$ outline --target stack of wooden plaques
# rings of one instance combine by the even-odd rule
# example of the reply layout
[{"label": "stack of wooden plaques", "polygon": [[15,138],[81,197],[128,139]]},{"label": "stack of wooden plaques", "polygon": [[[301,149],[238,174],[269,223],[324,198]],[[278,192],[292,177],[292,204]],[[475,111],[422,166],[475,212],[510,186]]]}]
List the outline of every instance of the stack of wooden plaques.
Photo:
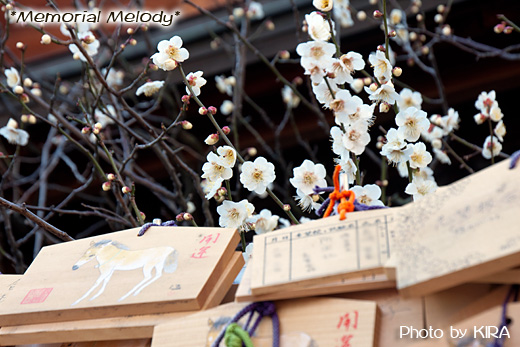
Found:
[{"label": "stack of wooden plaques", "polygon": [[396,278],[397,287],[403,295],[421,295],[430,294],[484,277],[495,276],[520,265],[520,238],[516,221],[520,210],[520,169],[509,170],[507,160],[445,187],[419,201],[401,207],[350,213],[345,221],[340,221],[337,216],[315,221],[269,233],[255,236],[251,267],[238,291],[238,300],[274,299],[382,288],[394,286]]},{"label": "stack of wooden plaques", "polygon": [[172,317],[215,306],[221,303],[244,263],[242,255],[234,251],[240,239],[236,230],[223,228],[151,227],[143,237],[136,237],[138,229],[132,229],[56,245],[44,247],[24,275],[8,281],[9,292],[0,303],[0,344],[41,343],[122,339],[151,337],[155,325]]}]

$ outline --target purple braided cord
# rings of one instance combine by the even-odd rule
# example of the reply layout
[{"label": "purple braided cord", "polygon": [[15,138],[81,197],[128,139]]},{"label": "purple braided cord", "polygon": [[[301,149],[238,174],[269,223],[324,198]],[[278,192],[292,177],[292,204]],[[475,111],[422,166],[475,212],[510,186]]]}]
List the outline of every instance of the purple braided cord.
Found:
[{"label": "purple braided cord", "polygon": [[268,301],[266,302],[258,302],[252,303],[246,306],[239,311],[228,323],[221,331],[216,339],[211,346],[214,347],[218,347],[224,337],[227,327],[232,323],[237,323],[243,316],[249,312],[251,313],[245,326],[249,325],[254,312],[258,312],[259,316],[253,325],[248,332],[251,337],[263,317],[268,315],[271,316],[273,325],[273,347],[279,347],[279,342],[280,338],[279,333],[279,319],[276,313],[275,306],[273,302]]},{"label": "purple braided cord", "polygon": [[[519,286],[517,285],[512,285],[510,289],[502,306],[502,311],[500,327],[500,331],[505,327],[508,325],[507,318],[507,305],[512,297],[513,297],[514,301],[518,301],[519,290]],[[496,338],[494,343],[491,347],[503,347],[503,343],[502,338]]]},{"label": "purple braided cord", "polygon": [[520,159],[520,150],[518,150],[511,155],[511,159],[509,169],[511,169],[515,168],[517,164]]},{"label": "purple braided cord", "polygon": [[137,235],[138,237],[143,236],[150,227],[155,226],[177,226],[175,222],[176,221],[171,220],[160,224],[149,223],[145,223],[140,229]]}]

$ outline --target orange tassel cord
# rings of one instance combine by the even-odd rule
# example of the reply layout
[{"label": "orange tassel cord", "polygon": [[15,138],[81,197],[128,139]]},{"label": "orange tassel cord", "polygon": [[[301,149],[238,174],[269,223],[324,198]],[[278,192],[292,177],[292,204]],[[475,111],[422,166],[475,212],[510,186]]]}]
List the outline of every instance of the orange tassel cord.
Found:
[{"label": "orange tassel cord", "polygon": [[335,203],[339,200],[338,211],[340,216],[340,220],[344,220],[346,217],[346,213],[354,211],[354,205],[355,195],[352,191],[348,190],[344,190],[340,191],[339,177],[341,169],[341,165],[336,165],[335,170],[333,175],[334,191],[329,194],[330,202],[323,216],[323,218],[329,217],[333,210]]}]

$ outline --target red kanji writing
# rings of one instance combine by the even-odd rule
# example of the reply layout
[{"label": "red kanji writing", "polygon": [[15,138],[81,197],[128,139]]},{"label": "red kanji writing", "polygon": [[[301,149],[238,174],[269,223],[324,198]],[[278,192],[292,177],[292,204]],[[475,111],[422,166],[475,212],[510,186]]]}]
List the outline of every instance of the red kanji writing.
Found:
[{"label": "red kanji writing", "polygon": [[339,329],[343,326],[347,331],[351,328],[353,329],[357,329],[359,314],[357,310],[353,311],[353,316],[351,316],[351,313],[346,313],[340,317],[339,321],[337,325],[337,329]]},{"label": "red kanji writing", "polygon": [[191,258],[201,259],[202,258],[206,258],[205,254],[211,246],[204,246],[202,247],[191,255]]},{"label": "red kanji writing", "polygon": [[346,335],[342,336],[341,341],[341,347],[352,347],[351,342],[351,338],[352,340],[353,336],[351,333],[350,335]]},{"label": "red kanji writing", "polygon": [[213,234],[210,234],[203,237],[201,241],[198,243],[202,243],[205,242],[207,246],[211,241],[214,245],[216,243],[220,235],[220,233],[217,233],[215,238]]}]

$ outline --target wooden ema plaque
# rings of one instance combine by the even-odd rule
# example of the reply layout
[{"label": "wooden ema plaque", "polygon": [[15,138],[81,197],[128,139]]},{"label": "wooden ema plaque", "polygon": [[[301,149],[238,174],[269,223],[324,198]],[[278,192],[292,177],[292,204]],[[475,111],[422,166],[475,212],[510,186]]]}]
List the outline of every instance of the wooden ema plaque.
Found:
[{"label": "wooden ema plaque", "polygon": [[22,277],[22,275],[8,275],[0,274],[0,312],[3,311],[3,304],[7,298],[13,291],[16,287],[17,283],[19,282]]},{"label": "wooden ema plaque", "polygon": [[402,207],[351,213],[342,221],[336,216],[303,224],[270,233],[255,236],[252,263],[251,292],[254,296],[332,282],[360,276],[384,273],[392,280],[396,275],[397,286],[403,295],[425,295],[508,270],[520,264],[520,238],[517,220],[520,209],[520,168],[509,170],[507,160],[440,189],[436,193]]},{"label": "wooden ema plaque", "polygon": [[352,292],[368,290],[374,290],[384,288],[395,288],[396,284],[394,280],[389,280],[385,274],[379,274],[367,275],[319,284],[304,286],[297,288],[282,290],[270,293],[256,295],[252,295],[251,288],[252,266],[247,266],[244,272],[235,296],[235,301],[240,302],[262,301],[271,300],[278,300],[331,294]]},{"label": "wooden ema plaque", "polygon": [[251,294],[257,295],[321,284],[327,282],[337,282],[349,278],[358,278],[364,275],[384,274],[384,264],[389,259],[392,247],[392,236],[396,226],[391,209],[382,209],[349,214],[346,220],[340,221],[338,215],[310,222],[273,232],[255,236],[254,241],[251,284]]},{"label": "wooden ema plaque", "polygon": [[143,314],[197,310],[202,308],[207,298],[231,259],[240,237],[235,229],[217,228],[170,227],[151,227],[143,237],[137,237],[138,228],[93,237],[45,247],[41,251],[25,274],[4,302],[0,316],[0,326],[66,321]]},{"label": "wooden ema plaque", "polygon": [[520,166],[512,170],[508,168],[509,160],[505,160],[454,183],[419,201],[403,207],[396,218],[399,222],[399,229],[395,236],[392,264],[397,268],[397,287],[404,295],[424,295],[507,270],[520,265],[520,238],[518,220],[520,209]]},{"label": "wooden ema plaque", "polygon": [[[375,302],[332,298],[309,298],[302,299],[279,301],[275,303],[280,322],[280,347],[307,346],[342,346],[371,347],[375,346],[375,338],[377,311],[377,306]],[[192,347],[210,346],[220,332],[237,312],[248,304],[231,303],[212,309],[174,320],[156,327],[152,341],[152,347],[165,346],[177,346]],[[255,347],[263,347],[272,346],[272,320],[268,317],[264,317],[252,338]],[[243,325],[248,316],[239,322]]]},{"label": "wooden ema plaque", "polygon": [[[108,340],[133,339],[152,338],[154,326],[170,321],[173,318],[183,317],[194,312],[188,311],[186,312],[179,312],[144,315],[136,315],[108,318],[61,322],[61,324],[47,323],[13,326],[7,326],[0,328],[0,345],[13,345],[37,343],[57,343]],[[203,309],[215,307],[221,303],[244,264],[242,252],[235,252],[228,266],[223,272],[203,305]]]}]

